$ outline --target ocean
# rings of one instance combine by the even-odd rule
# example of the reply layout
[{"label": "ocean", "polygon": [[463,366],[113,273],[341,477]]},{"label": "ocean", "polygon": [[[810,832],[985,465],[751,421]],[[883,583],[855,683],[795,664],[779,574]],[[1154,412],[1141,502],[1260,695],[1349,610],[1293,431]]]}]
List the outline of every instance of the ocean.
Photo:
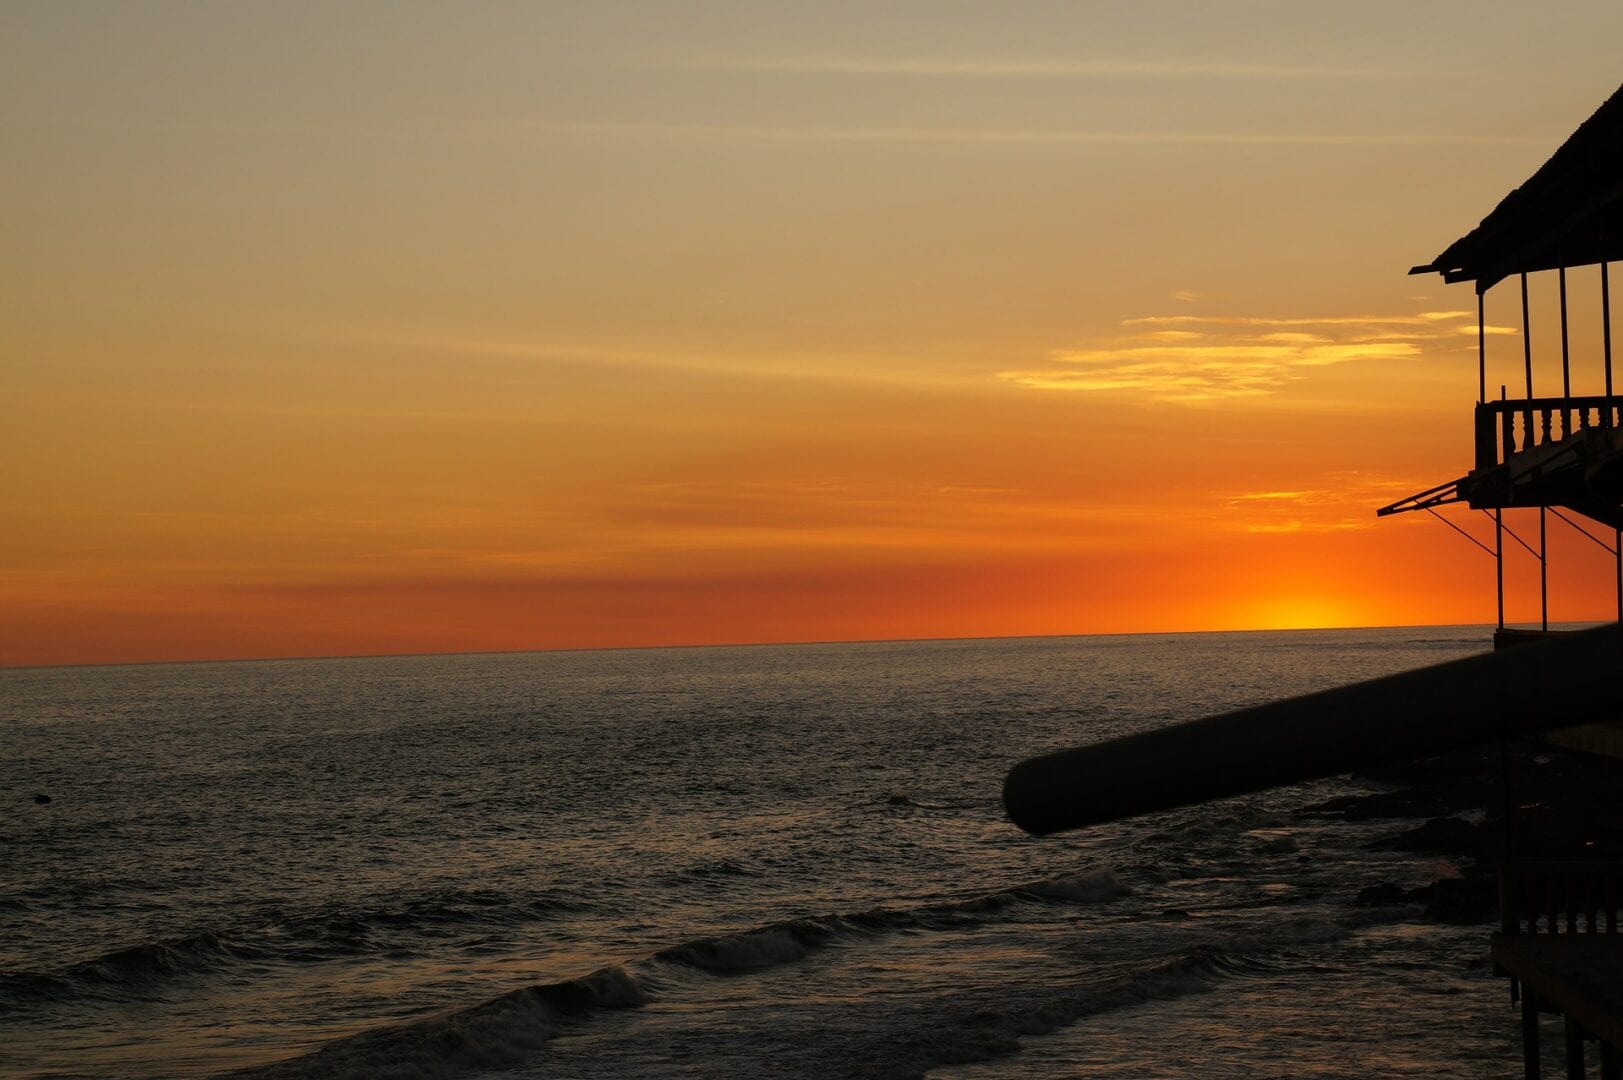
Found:
[{"label": "ocean", "polygon": [[1416,908],[1360,908],[1353,900],[1366,884],[1420,885],[1453,872],[1446,859],[1366,847],[1405,824],[1301,812],[1330,797],[1375,789],[1344,776],[1043,839],[1024,836],[1001,815],[1001,779],[1011,763],[1034,754],[1485,651],[1485,628],[1410,628],[504,654],[0,670],[0,1075],[26,1077],[902,1077],[968,1080],[1050,1077],[1519,1077],[1517,1014],[1485,960],[1488,928],[1425,923]]}]

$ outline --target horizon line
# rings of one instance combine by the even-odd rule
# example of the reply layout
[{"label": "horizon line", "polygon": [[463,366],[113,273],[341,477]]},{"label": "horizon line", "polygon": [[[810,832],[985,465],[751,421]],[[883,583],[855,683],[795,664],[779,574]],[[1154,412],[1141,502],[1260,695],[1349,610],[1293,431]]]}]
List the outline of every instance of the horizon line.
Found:
[{"label": "horizon line", "polygon": [[[71,668],[137,667],[245,663],[276,663],[327,660],[360,660],[630,651],[809,647],[841,645],[914,644],[949,642],[1004,641],[1028,641],[1072,638],[1133,637],[1251,633],[1311,633],[1337,631],[1424,629],[1494,629],[1493,623],[1455,623],[1446,622],[1299,627],[1238,627],[1174,630],[1112,631],[1065,633],[786,640],[782,641],[738,641],[633,645],[571,646],[504,649],[483,649],[404,652],[312,654],[155,660],[94,661],[12,665],[0,663],[0,672],[35,671]],[[1609,624],[1613,620],[1576,620],[1550,624],[1554,627],[1583,627]],[[1518,624],[1506,624],[1506,628],[1525,628]]]}]

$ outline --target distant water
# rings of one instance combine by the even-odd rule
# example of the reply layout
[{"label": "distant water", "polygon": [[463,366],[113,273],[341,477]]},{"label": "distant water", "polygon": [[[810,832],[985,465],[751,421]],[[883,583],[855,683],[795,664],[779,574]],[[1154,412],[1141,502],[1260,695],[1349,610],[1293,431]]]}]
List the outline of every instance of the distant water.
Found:
[{"label": "distant water", "polygon": [[1484,963],[1485,930],[1420,924],[1414,911],[1357,909],[1352,898],[1372,882],[1425,883],[1449,870],[1442,860],[1363,849],[1401,822],[1345,823],[1296,811],[1357,785],[1330,780],[1038,841],[1019,834],[1000,814],[1001,775],[1019,757],[1483,651],[1487,630],[1431,628],[360,659],[0,671],[0,1074],[47,1077],[298,1077],[904,1077],[1519,1076],[1515,1013]]}]

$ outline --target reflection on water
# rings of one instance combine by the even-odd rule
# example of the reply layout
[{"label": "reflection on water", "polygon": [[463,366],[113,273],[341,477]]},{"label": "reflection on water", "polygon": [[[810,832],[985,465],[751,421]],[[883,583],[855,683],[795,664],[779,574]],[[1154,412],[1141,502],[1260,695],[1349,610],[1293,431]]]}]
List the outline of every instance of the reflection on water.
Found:
[{"label": "reflection on water", "polygon": [[1430,880],[1437,860],[1363,850],[1384,825],[1296,816],[1297,807],[1349,788],[1333,780],[1038,841],[1003,823],[998,798],[1006,766],[1033,753],[1481,651],[1485,632],[1407,629],[303,661],[0,672],[6,793],[0,887],[0,1067],[25,1075],[199,1076],[324,1051],[273,1075],[666,1075],[698,1065],[708,1074],[1005,1076],[1072,1075],[1510,1075],[1516,1026],[1499,987],[1479,964],[1483,933],[1424,926],[1350,903],[1363,884]]}]

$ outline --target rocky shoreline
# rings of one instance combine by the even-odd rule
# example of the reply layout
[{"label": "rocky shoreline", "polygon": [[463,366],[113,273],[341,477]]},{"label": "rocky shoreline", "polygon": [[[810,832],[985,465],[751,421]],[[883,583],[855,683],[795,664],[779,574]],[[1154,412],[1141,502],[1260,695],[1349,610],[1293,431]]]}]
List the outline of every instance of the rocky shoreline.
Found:
[{"label": "rocky shoreline", "polygon": [[[1556,748],[1533,739],[1479,748],[1358,774],[1386,790],[1363,795],[1339,797],[1303,810],[1302,814],[1336,816],[1348,820],[1425,818],[1423,822],[1374,841],[1370,848],[1434,854],[1455,859],[1459,873],[1410,890],[1390,882],[1372,883],[1361,890],[1356,901],[1364,906],[1423,905],[1423,918],[1454,924],[1484,924],[1498,919],[1498,871],[1508,856],[1511,861],[1623,860],[1623,761]],[[1503,826],[1508,805],[1513,828],[1508,836]]]}]

